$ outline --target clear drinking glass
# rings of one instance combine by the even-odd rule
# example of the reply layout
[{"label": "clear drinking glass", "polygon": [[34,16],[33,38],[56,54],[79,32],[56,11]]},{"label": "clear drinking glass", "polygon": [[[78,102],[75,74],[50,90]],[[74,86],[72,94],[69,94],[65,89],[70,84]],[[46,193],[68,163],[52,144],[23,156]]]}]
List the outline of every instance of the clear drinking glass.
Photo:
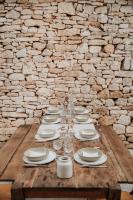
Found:
[{"label": "clear drinking glass", "polygon": [[64,149],[64,153],[65,155],[69,155],[72,156],[73,154],[73,146],[72,137],[68,134],[67,133],[64,139],[63,147]]},{"label": "clear drinking glass", "polygon": [[57,139],[53,141],[53,147],[57,153],[58,155],[58,151],[62,148],[63,144],[63,143],[62,139]]}]

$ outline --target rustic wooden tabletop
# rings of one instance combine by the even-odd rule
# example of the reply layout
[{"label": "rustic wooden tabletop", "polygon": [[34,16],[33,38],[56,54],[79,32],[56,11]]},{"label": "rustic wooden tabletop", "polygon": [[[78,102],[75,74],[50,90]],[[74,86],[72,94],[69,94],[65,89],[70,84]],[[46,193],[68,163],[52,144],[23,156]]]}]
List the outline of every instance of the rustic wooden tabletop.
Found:
[{"label": "rustic wooden tabletop", "polygon": [[25,150],[31,147],[44,146],[52,149],[52,143],[51,141],[40,144],[35,141],[34,137],[39,127],[38,123],[37,124],[29,125],[20,126],[15,133],[10,139],[3,147],[0,151],[0,181],[12,181],[12,200],[23,200],[27,197],[35,198],[38,197],[45,197],[50,198],[55,197],[87,197],[92,199],[99,198],[105,198],[111,200],[119,200],[121,192],[119,185],[121,183],[133,183],[133,160],[123,143],[120,139],[112,129],[111,127],[96,127],[101,136],[99,140],[91,141],[85,141],[83,142],[74,138],[73,139],[74,150],[75,152],[79,149],[85,147],[93,147],[98,146],[106,154],[108,158],[106,163],[107,167],[105,168],[83,168],[77,163],[73,160],[74,166],[74,174],[72,178],[68,179],[61,179],[57,177],[56,172],[56,162],[54,161],[50,163],[45,167],[40,166],[36,167],[25,167],[22,157]]}]

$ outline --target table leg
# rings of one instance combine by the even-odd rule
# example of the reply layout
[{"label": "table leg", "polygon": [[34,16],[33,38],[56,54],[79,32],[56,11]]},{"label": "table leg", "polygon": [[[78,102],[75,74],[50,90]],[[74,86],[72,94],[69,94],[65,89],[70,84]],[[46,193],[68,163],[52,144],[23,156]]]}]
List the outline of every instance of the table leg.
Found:
[{"label": "table leg", "polygon": [[18,183],[14,182],[16,183],[13,183],[11,190],[11,200],[25,200],[24,194],[22,188],[22,184]]},{"label": "table leg", "polygon": [[107,200],[120,200],[121,198],[121,189],[119,185],[118,186],[112,187],[109,188],[109,192]]}]

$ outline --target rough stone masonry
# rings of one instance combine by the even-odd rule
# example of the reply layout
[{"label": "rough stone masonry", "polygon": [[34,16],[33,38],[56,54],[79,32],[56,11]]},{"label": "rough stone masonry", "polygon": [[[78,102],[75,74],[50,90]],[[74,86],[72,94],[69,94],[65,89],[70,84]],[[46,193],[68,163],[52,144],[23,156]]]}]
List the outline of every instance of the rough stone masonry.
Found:
[{"label": "rough stone masonry", "polygon": [[69,90],[73,91],[79,105],[84,105],[88,107],[90,116],[96,121],[103,125],[111,125],[130,150],[133,149],[133,48],[133,0],[127,0],[54,0],[0,0],[0,142],[6,141],[19,125],[39,122],[42,115],[49,104],[58,104],[64,96]]}]

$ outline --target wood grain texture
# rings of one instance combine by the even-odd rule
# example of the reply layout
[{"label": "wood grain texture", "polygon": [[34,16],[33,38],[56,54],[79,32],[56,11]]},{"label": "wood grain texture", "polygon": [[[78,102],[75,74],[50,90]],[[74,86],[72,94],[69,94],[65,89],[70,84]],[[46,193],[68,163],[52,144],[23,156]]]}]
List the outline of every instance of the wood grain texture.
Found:
[{"label": "wood grain texture", "polygon": [[2,174],[8,164],[11,160],[13,156],[24,139],[26,135],[30,129],[30,125],[26,125],[24,126],[20,126],[17,130],[16,132],[3,147],[3,148],[0,149],[0,175]]},{"label": "wood grain texture", "polygon": [[[126,178],[126,180],[123,180],[123,182],[132,183],[133,183],[133,159],[131,155],[129,153],[127,148],[126,148],[121,140],[116,134],[110,126],[110,128],[108,127],[101,127],[101,129],[105,136],[108,141],[109,144],[111,149],[114,154],[114,156],[117,160],[117,162],[118,162],[121,169]],[[121,181],[122,183],[122,179]]]},{"label": "wood grain texture", "polygon": [[[47,167],[28,167],[28,168],[23,165],[24,163],[22,159],[24,151],[31,147],[45,146],[47,148],[52,148],[52,142],[48,141],[41,144],[36,142],[34,137],[39,127],[39,124],[33,124],[28,130],[28,135],[24,130],[19,128],[16,133],[16,138],[18,137],[21,142],[17,142],[19,145],[19,149],[17,145],[17,147],[8,161],[6,169],[3,172],[0,178],[6,180],[10,180],[14,181],[12,189],[12,196],[13,200],[16,200],[19,195],[20,195],[21,200],[23,200],[24,196],[29,197],[43,197],[58,197],[70,197],[74,198],[78,197],[103,198],[107,198],[110,200],[119,200],[121,191],[118,187],[118,182],[126,182],[133,181],[132,176],[129,180],[129,176],[132,172],[131,166],[132,162],[128,162],[130,157],[127,149],[126,151],[123,143],[119,142],[119,139],[117,135],[110,136],[110,134],[114,134],[110,128],[102,127],[98,128],[101,135],[100,139],[93,141],[89,141],[82,142],[74,138],[73,137],[74,152],[78,151],[80,148],[87,147],[93,147],[98,146],[108,157],[106,164],[108,168],[82,168],[77,162],[73,161],[74,170],[74,174],[72,178],[68,179],[61,179],[57,177],[56,172],[56,162],[54,161],[48,164]],[[7,144],[6,148],[11,145],[12,140]],[[128,165],[125,163],[127,158]],[[121,160],[126,156],[124,161]],[[24,131],[25,136],[22,137]],[[118,149],[122,147],[122,150]],[[129,168],[129,174],[127,173]],[[116,147],[118,145],[121,147]],[[115,143],[118,141],[118,144]],[[115,136],[115,140],[113,139]],[[123,155],[120,154],[123,153]]]}]

